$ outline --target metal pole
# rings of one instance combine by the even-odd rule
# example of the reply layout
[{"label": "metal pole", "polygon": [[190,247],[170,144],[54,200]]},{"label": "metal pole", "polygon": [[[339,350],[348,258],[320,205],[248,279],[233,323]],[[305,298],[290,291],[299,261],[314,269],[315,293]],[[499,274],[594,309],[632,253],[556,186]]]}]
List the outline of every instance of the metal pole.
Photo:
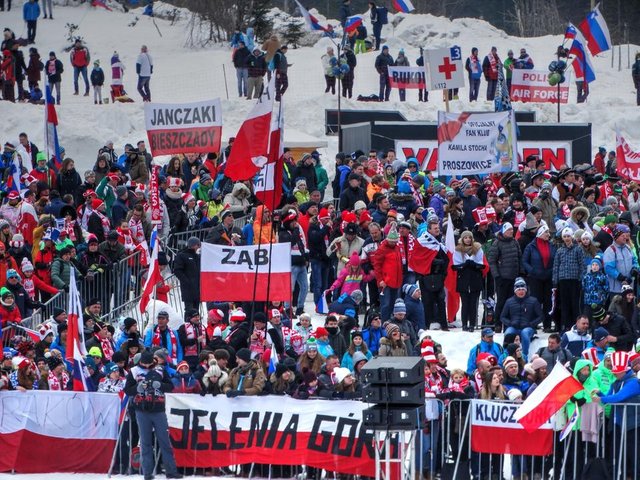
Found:
[{"label": "metal pole", "polygon": [[561,116],[560,99],[560,95],[561,87],[559,82],[558,81],[557,88],[557,120],[559,124],[561,121]]},{"label": "metal pole", "polygon": [[228,101],[229,99],[229,95],[227,81],[225,64],[222,65],[223,69],[224,81],[225,85],[226,97]]},{"label": "metal pole", "polygon": [[[338,97],[338,151],[341,152],[342,150],[342,143],[341,120],[341,90],[342,80],[340,74],[338,77],[338,93],[337,91]],[[338,68],[340,68],[341,44],[337,44],[337,48]]]}]

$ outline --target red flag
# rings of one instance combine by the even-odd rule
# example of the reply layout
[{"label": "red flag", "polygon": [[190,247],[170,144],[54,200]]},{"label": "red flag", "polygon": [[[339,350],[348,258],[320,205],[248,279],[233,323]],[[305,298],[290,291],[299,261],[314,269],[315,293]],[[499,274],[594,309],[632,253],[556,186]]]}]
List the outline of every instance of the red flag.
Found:
[{"label": "red flag", "polygon": [[284,110],[282,101],[281,100],[277,114],[272,117],[268,156],[268,162],[254,179],[254,191],[257,199],[272,212],[279,204],[282,193],[284,130]]},{"label": "red flag", "polygon": [[273,75],[270,84],[264,89],[260,98],[238,131],[228,160],[224,174],[232,180],[235,181],[252,179],[267,162],[267,157],[269,149],[270,130],[275,90],[275,75]]},{"label": "red flag", "polygon": [[442,244],[429,233],[425,233],[425,234],[417,238],[409,258],[409,267],[418,274],[426,275],[430,273],[432,263],[441,248],[443,248]]},{"label": "red flag", "polygon": [[145,283],[139,304],[140,312],[144,313],[152,295],[156,285],[163,280],[161,273],[158,259],[159,247],[159,242],[157,238],[157,227],[155,227],[151,237],[151,241],[153,245],[150,263],[150,268],[148,272],[146,283]]},{"label": "red flag", "polygon": [[449,262],[445,282],[445,288],[447,299],[447,317],[450,323],[454,321],[460,305],[460,294],[456,291],[457,285],[457,274],[453,269],[453,254],[455,250],[455,240],[453,224],[449,213],[445,239],[445,243],[447,250],[447,254],[449,258]]},{"label": "red flag", "polygon": [[34,343],[37,343],[41,341],[40,335],[37,331],[24,327],[20,325],[16,325],[17,327],[18,328],[22,330]]},{"label": "red flag", "polygon": [[75,278],[75,268],[72,267],[70,271],[69,290],[69,303],[68,324],[66,354],[66,359],[73,363],[73,391],[91,391],[93,388],[91,380],[83,358],[87,356],[83,331],[83,321],[81,301]]}]

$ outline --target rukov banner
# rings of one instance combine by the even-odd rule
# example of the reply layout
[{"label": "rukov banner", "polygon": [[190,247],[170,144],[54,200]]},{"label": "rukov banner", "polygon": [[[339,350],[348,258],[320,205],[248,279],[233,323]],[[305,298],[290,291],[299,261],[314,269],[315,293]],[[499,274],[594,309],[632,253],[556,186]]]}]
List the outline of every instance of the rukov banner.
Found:
[{"label": "rukov banner", "polygon": [[426,87],[425,69],[421,67],[389,66],[388,68],[388,72],[391,88],[414,89],[425,89]]},{"label": "rukov banner", "polygon": [[471,400],[471,448],[473,452],[484,453],[543,456],[551,454],[553,449],[553,426],[550,419],[537,430],[531,433],[527,432],[513,417],[520,404],[515,404],[481,400]]},{"label": "rukov banner", "polygon": [[181,104],[164,104],[148,103],[144,104],[145,123],[150,145],[150,149],[153,156],[183,153],[206,153],[220,150],[222,127],[221,104],[219,99]]},{"label": "rukov banner", "polygon": [[185,394],[167,395],[166,409],[171,439],[177,464],[183,467],[218,467],[241,464],[304,465],[335,472],[375,477],[375,457],[372,434],[362,426],[362,411],[368,407],[367,403],[352,401],[301,400],[278,396],[240,397],[230,399],[223,395],[217,395],[214,399]]},{"label": "rukov banner", "polygon": [[550,86],[547,80],[549,72],[519,69],[514,69],[512,73],[512,82],[510,95],[512,101],[543,103],[552,103],[557,104],[559,91],[561,104],[567,104],[569,99],[570,72],[565,73],[566,81],[559,86]]},{"label": "rukov banner", "polygon": [[291,244],[275,243],[271,245],[225,246],[202,243],[201,250],[201,301],[227,301],[231,298],[235,301],[264,301],[271,300],[290,301],[292,292],[291,283]]},{"label": "rukov banner", "polygon": [[439,175],[469,175],[501,172],[518,171],[518,159],[515,114],[511,111],[488,113],[449,113],[442,111],[438,111],[438,169]]}]

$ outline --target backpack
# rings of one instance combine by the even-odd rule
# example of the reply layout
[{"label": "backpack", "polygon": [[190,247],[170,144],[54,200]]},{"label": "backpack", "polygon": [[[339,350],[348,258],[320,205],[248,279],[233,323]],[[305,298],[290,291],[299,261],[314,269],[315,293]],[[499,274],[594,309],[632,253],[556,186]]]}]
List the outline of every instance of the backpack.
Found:
[{"label": "backpack", "polygon": [[381,25],[385,25],[388,24],[388,11],[386,7],[377,7],[378,19],[378,20]]}]

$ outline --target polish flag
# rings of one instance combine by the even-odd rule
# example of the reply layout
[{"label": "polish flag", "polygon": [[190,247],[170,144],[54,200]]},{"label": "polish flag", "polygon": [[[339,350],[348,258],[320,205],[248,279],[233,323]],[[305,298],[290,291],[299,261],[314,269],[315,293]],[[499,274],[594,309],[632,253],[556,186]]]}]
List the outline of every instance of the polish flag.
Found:
[{"label": "polish flag", "polygon": [[552,371],[523,403],[514,414],[514,418],[529,432],[535,431],[546,422],[559,410],[561,409],[572,396],[583,389],[583,385],[576,379],[572,375],[560,362],[557,362]]},{"label": "polish flag", "polygon": [[272,117],[270,137],[268,152],[268,162],[253,179],[255,195],[260,202],[265,205],[267,209],[273,212],[279,204],[282,194],[283,168],[284,140],[284,108],[283,101],[281,100],[277,114]]},{"label": "polish flag", "polygon": [[85,340],[83,330],[84,326],[80,296],[77,286],[75,276],[75,268],[70,268],[69,295],[68,330],[67,336],[66,355],[66,360],[72,362],[73,366],[73,390],[87,392],[93,390],[93,384],[83,358],[87,356],[87,352],[85,346]]},{"label": "polish flag", "polygon": [[236,181],[252,179],[268,161],[268,154],[272,113],[275,93],[275,75],[272,75],[271,80],[237,133],[226,167],[224,174],[232,180]]},{"label": "polish flag", "polygon": [[139,305],[140,312],[144,313],[154,291],[154,287],[163,280],[158,260],[159,250],[159,242],[157,238],[157,227],[154,227],[151,237],[152,251],[150,263],[150,268],[148,272],[147,279],[143,289]]},{"label": "polish flag", "polygon": [[449,213],[448,218],[447,229],[445,237],[445,245],[447,250],[447,254],[449,258],[449,262],[445,279],[445,287],[447,302],[447,317],[450,323],[454,322],[460,305],[460,294],[456,291],[457,283],[457,274],[453,269],[453,256],[455,249],[455,240],[453,224]]},{"label": "polish flag", "polygon": [[433,260],[435,259],[440,249],[445,249],[444,245],[426,231],[424,234],[417,238],[413,249],[410,254],[409,261],[409,267],[418,274],[426,275],[430,273]]}]

